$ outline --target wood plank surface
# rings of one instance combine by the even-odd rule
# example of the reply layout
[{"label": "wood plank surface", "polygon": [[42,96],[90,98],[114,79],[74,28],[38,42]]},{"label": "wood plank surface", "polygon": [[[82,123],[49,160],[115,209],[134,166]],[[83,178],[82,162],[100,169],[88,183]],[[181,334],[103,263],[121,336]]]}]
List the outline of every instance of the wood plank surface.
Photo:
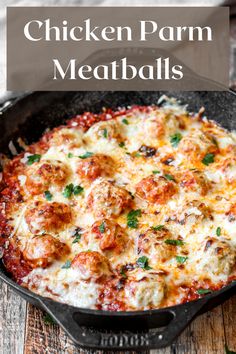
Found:
[{"label": "wood plank surface", "polygon": [[[236,351],[236,295],[223,305],[218,307],[207,313],[198,317],[183,333],[176,342],[170,347],[160,350],[152,350],[149,354],[224,354],[226,342],[230,349]],[[26,323],[25,348],[24,354],[42,354],[46,353],[53,354],[68,354],[85,353],[86,351],[76,348],[71,341],[57,325],[46,325],[43,319],[44,315],[42,311],[28,304]]]},{"label": "wood plank surface", "polygon": [[25,347],[24,354],[42,354],[46,353],[55,354],[70,354],[79,352],[58,325],[46,324],[44,319],[45,313],[33,306],[29,304],[27,306],[26,330],[25,335]]},{"label": "wood plank surface", "polygon": [[24,342],[25,322],[26,316],[26,302],[19,296],[14,292],[4,283],[0,281],[0,354],[23,354]]},{"label": "wood plank surface", "polygon": [[220,306],[207,313],[196,318],[178,339],[175,345],[175,352],[178,353],[185,354],[192,353],[190,354],[224,353],[225,337],[222,312],[222,307]]},{"label": "wood plank surface", "polygon": [[230,300],[226,302],[222,305],[223,312],[223,316],[225,335],[225,341],[227,345],[230,349],[231,350],[236,352],[236,296],[233,296]]}]

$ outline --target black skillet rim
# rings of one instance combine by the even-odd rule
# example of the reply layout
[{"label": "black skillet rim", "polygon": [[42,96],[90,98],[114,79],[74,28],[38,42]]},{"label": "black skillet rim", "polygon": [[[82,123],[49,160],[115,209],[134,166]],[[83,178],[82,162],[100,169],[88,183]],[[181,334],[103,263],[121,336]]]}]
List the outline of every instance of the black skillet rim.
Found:
[{"label": "black skillet rim", "polygon": [[[117,312],[101,310],[81,308],[73,306],[66,304],[68,306],[75,309],[92,314],[100,314],[118,316],[122,316],[138,314],[138,315],[156,313],[161,310],[170,309],[182,306],[185,304],[194,303],[198,302],[204,299],[210,300],[210,299],[220,295],[230,289],[236,287],[236,281],[232,281],[232,282],[218,290],[206,295],[199,299],[176,305],[159,309],[146,310],[138,311],[119,311]],[[2,267],[5,268],[1,260],[0,269],[0,279],[1,279],[16,290],[23,293],[26,296],[28,296],[34,299],[36,297],[42,301],[49,298],[43,297],[25,288],[18,284],[14,281],[8,275],[4,274]],[[9,104],[5,107],[4,107],[2,111],[5,112],[21,100],[37,92],[35,91],[31,91],[26,93],[20,94],[19,97],[8,100]],[[233,90],[229,89],[230,90],[225,91],[235,96],[236,99],[236,94]],[[53,300],[52,301],[58,304],[63,304],[57,301]]]}]

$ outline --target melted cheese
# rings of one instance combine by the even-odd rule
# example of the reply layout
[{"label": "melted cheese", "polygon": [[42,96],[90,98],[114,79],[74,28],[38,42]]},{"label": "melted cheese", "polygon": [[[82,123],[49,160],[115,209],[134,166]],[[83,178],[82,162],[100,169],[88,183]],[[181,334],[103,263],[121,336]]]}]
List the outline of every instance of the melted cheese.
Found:
[{"label": "melted cheese", "polygon": [[[108,300],[101,300],[105,285],[113,281],[123,279],[123,283],[115,295],[127,310],[135,310],[164,307],[185,301],[186,290],[208,287],[216,288],[226,283],[235,276],[236,244],[236,216],[230,219],[227,212],[236,201],[236,190],[234,186],[234,177],[236,173],[236,164],[225,172],[216,166],[221,165],[225,159],[236,157],[236,139],[234,134],[226,131],[211,121],[201,120],[197,114],[189,116],[185,108],[171,101],[161,108],[154,106],[143,109],[136,107],[110,120],[95,123],[85,133],[75,121],[69,126],[56,129],[51,136],[48,149],[42,152],[36,143],[36,152],[42,156],[40,161],[28,167],[27,162],[32,153],[26,152],[20,161],[24,166],[19,175],[18,179],[23,199],[20,209],[15,205],[8,216],[10,224],[13,228],[12,236],[23,254],[28,241],[36,237],[32,233],[26,215],[28,210],[32,209],[35,202],[66,204],[71,210],[72,218],[61,230],[49,232],[55,238],[68,246],[69,253],[53,255],[54,259],[49,262],[45,268],[37,266],[23,279],[23,285],[37,293],[74,306],[109,309]],[[40,191],[32,194],[26,185],[33,167],[35,172],[42,162],[60,161],[68,173],[65,181],[60,184],[51,177],[38,172],[36,180],[47,186],[44,192]],[[94,276],[84,276],[82,268],[87,267],[87,263],[77,266],[72,262],[80,252],[98,252],[106,258],[110,268],[109,272],[96,272],[96,267],[101,267],[96,259],[91,267]],[[168,231],[168,239],[152,234],[150,248],[146,247],[145,252],[139,249],[139,240],[150,232],[154,232],[152,227],[163,225]],[[100,228],[106,227],[105,215],[123,230],[121,234],[111,234],[106,241]],[[180,178],[186,171],[199,171],[201,177],[207,184],[205,196],[201,191],[201,181],[193,176],[183,183]],[[127,224],[127,215],[132,210],[141,210],[134,227]],[[106,175],[100,168],[99,162],[103,155],[111,157],[112,167],[106,168]],[[31,224],[39,229],[39,235],[46,232],[41,226],[44,212],[38,217],[32,217]],[[65,188],[70,185],[83,187],[82,192],[65,195]],[[91,236],[91,229],[95,222],[100,222],[96,242]],[[104,196],[105,191],[101,188],[99,194],[95,192],[104,181],[110,183],[109,192]],[[78,163],[91,161],[82,173],[78,173]],[[121,237],[126,237],[125,246],[121,251],[117,246]],[[203,159],[209,154],[214,154],[214,161],[204,164]],[[49,212],[47,223],[55,223],[55,214]],[[140,181],[143,192],[141,196],[137,193],[137,185]],[[51,200],[45,200],[45,191],[50,192]],[[172,183],[175,188],[172,194],[167,193]],[[179,140],[175,144],[171,143],[176,133]],[[77,243],[75,231],[79,229],[80,238]],[[95,167],[94,178],[87,173]],[[168,241],[173,240],[178,243],[167,247]],[[138,261],[143,256],[143,266]],[[91,158],[100,155],[96,161]],[[190,160],[188,149],[192,152]],[[156,194],[150,199],[150,193]],[[163,178],[167,181],[164,187]],[[105,245],[101,249],[101,241]],[[66,261],[69,266],[64,268]],[[125,273],[124,279],[120,273]],[[159,190],[163,186],[166,190]]]}]

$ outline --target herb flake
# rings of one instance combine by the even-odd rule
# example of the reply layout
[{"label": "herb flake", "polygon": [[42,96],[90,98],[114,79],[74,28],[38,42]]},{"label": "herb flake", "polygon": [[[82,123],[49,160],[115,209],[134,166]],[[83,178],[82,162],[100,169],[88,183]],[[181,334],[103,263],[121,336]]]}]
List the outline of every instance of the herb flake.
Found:
[{"label": "herb flake", "polygon": [[171,142],[172,147],[177,147],[182,138],[182,134],[178,133],[174,133],[176,134],[171,135],[170,140],[170,144]]},{"label": "herb flake", "polygon": [[132,210],[128,213],[127,218],[127,225],[129,228],[133,228],[134,229],[138,228],[138,217],[142,216],[141,215],[141,210],[139,209],[135,210]]},{"label": "herb flake", "polygon": [[71,261],[69,260],[67,260],[61,268],[64,269],[69,269],[71,266]]},{"label": "herb flake", "polygon": [[127,273],[126,275],[125,270],[123,266],[120,271],[120,275],[125,279],[127,279]]},{"label": "herb flake", "polygon": [[206,154],[202,160],[202,163],[206,165],[207,166],[212,163],[214,163],[214,159],[215,155],[211,153],[207,153],[209,154]]},{"label": "herb flake", "polygon": [[180,246],[184,245],[184,242],[182,240],[168,239],[164,241],[165,243],[169,245]]},{"label": "herb flake", "polygon": [[100,233],[104,233],[105,231],[105,222],[104,221],[100,224],[99,229]]},{"label": "herb flake", "polygon": [[196,292],[200,295],[212,293],[212,290],[210,289],[206,289],[200,288],[202,289],[198,289]]},{"label": "herb flake", "polygon": [[155,231],[161,231],[164,227],[164,225],[156,225],[158,226],[154,226],[151,228]]},{"label": "herb flake", "polygon": [[160,174],[160,171],[158,170],[153,170],[152,173],[155,174]]},{"label": "herb flake", "polygon": [[33,155],[27,156],[27,165],[31,165],[36,162],[39,162],[41,159],[41,155],[39,154],[35,154]]},{"label": "herb flake", "polygon": [[134,156],[137,157],[141,157],[143,155],[139,154],[141,153],[135,152]]},{"label": "herb flake", "polygon": [[184,264],[188,258],[187,256],[176,256],[176,261],[180,264]]},{"label": "herb flake", "polygon": [[73,244],[78,243],[80,240],[82,235],[81,234],[82,229],[80,227],[76,227],[76,230],[75,228],[73,235],[71,236],[75,238],[74,239],[72,243]]},{"label": "herb flake", "polygon": [[75,237],[72,243],[73,244],[78,243],[81,239],[81,235],[79,232]]},{"label": "herb flake", "polygon": [[68,185],[64,188],[63,195],[65,198],[70,198],[72,196],[74,188],[74,186],[72,183]]},{"label": "herb flake", "polygon": [[75,186],[73,189],[73,193],[74,195],[78,195],[82,193],[84,190],[84,188],[79,185]]},{"label": "herb flake", "polygon": [[124,142],[120,142],[119,145],[119,147],[124,148],[125,147],[125,143]]},{"label": "herb flake", "polygon": [[45,199],[48,201],[51,201],[53,196],[50,191],[49,192],[48,190],[44,192]]},{"label": "herb flake", "polygon": [[164,176],[167,180],[171,181],[175,181],[175,178],[170,174],[165,174]]},{"label": "herb flake", "polygon": [[106,138],[108,137],[108,132],[106,128],[104,129],[103,130],[103,137]]},{"label": "herb flake", "polygon": [[148,261],[149,262],[147,257],[146,256],[142,256],[141,258],[140,256],[136,262],[137,266],[140,268],[145,269],[143,270],[148,270],[153,269],[148,265]]},{"label": "herb flake", "polygon": [[122,118],[122,123],[126,125],[130,125],[129,124],[128,120],[124,118],[123,120]]},{"label": "herb flake", "polygon": [[221,228],[219,227],[217,227],[216,231],[216,235],[219,237],[221,234]]},{"label": "herb flake", "polygon": [[79,185],[75,186],[74,186],[72,182],[71,184],[68,185],[64,188],[63,195],[65,198],[69,198],[73,195],[71,194],[77,195],[81,194],[84,190],[84,188]]},{"label": "herb flake", "polygon": [[88,158],[94,155],[93,154],[92,152],[86,152],[85,154],[78,156],[79,158],[84,159]]}]

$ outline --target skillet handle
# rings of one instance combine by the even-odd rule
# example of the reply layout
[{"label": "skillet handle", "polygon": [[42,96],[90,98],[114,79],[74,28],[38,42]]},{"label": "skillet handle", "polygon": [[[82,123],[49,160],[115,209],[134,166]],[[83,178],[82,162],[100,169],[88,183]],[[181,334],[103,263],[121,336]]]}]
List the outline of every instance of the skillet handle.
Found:
[{"label": "skillet handle", "polygon": [[[139,331],[116,331],[108,333],[99,329],[93,329],[79,325],[75,318],[76,316],[83,315],[87,311],[82,309],[78,309],[67,305],[58,303],[51,300],[41,299],[42,306],[65,331],[73,341],[79,346],[86,348],[98,349],[102,350],[106,349],[125,350],[146,350],[163,348],[172,344],[172,343],[180,334],[201,310],[208,300],[204,298],[203,299],[168,309],[159,310],[163,315],[167,315],[172,318],[165,329],[157,332]],[[86,315],[91,317],[91,324],[93,313]]]}]

